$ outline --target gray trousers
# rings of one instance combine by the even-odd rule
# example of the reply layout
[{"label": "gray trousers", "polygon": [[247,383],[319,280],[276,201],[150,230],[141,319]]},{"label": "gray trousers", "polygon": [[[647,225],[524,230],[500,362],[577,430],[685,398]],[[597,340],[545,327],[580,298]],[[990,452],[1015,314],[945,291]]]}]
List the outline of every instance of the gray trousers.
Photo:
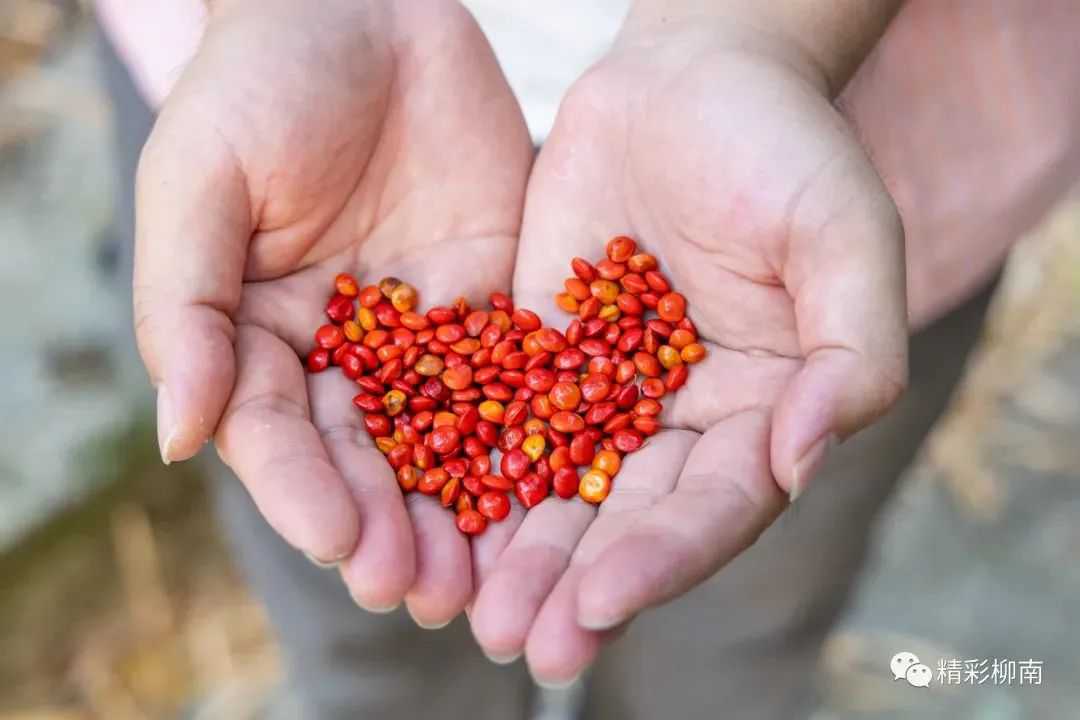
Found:
[{"label": "gray trousers", "polygon": [[[867,550],[875,517],[946,405],[980,329],[990,291],[985,291],[911,339],[911,384],[908,393],[885,419],[837,448],[814,486],[758,542],[717,575],[674,603],[642,615],[619,641],[604,651],[590,676],[586,715],[591,720],[791,719],[808,716],[815,704],[815,663],[823,640],[847,598]],[[505,668],[488,662],[479,652],[463,617],[438,632],[419,629],[403,610],[384,616],[367,614],[352,603],[336,573],[319,570],[283,542],[261,518],[241,485],[219,462],[211,461],[212,487],[221,523],[255,592],[264,601],[283,646],[290,686],[311,720],[430,719],[509,720],[524,717],[532,689],[521,661]],[[154,119],[115,56],[107,46],[103,55],[116,115],[118,187],[116,237],[129,248],[133,233],[132,188],[138,154]]]}]

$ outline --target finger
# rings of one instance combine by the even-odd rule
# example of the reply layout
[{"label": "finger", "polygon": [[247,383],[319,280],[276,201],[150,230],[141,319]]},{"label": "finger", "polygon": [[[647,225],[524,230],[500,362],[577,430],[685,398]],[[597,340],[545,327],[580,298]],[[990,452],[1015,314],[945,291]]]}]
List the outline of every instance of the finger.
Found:
[{"label": "finger", "polygon": [[134,314],[138,347],[153,384],[158,390],[158,435],[163,462],[191,458],[213,433],[233,386],[235,365],[233,347],[234,328],[230,316],[238,305],[247,243],[251,230],[251,218],[243,176],[223,142],[201,122],[192,122],[183,108],[167,109],[159,119],[140,159],[136,191],[136,237],[134,287]]},{"label": "finger", "polygon": [[539,683],[559,685],[572,681],[593,661],[605,638],[604,634],[581,626],[578,621],[578,589],[582,578],[609,546],[621,544],[623,535],[638,523],[647,521],[653,507],[673,490],[684,459],[699,435],[690,431],[668,430],[653,436],[641,450],[625,457],[623,466],[614,479],[611,493],[600,507],[596,520],[590,525],[573,553],[571,563],[537,613],[528,633],[526,654],[531,671]]},{"label": "finger", "polygon": [[476,591],[480,590],[493,571],[503,553],[512,541],[526,515],[526,511],[511,493],[510,499],[511,513],[502,521],[490,523],[482,534],[473,537],[471,541],[471,549],[473,568],[473,578]]},{"label": "finger", "polygon": [[846,166],[842,178],[828,184],[831,196],[827,202],[806,202],[807,206],[830,208],[830,216],[799,219],[803,226],[815,231],[800,233],[791,243],[783,270],[784,283],[794,299],[800,347],[805,363],[784,391],[775,410],[771,450],[772,470],[780,487],[796,498],[821,464],[831,442],[849,436],[886,412],[901,394],[907,382],[907,347],[903,231],[897,211],[871,166],[865,160]]},{"label": "finger", "polygon": [[313,423],[322,437],[331,460],[341,474],[352,496],[358,514],[360,533],[355,552],[339,564],[339,570],[355,601],[367,610],[386,613],[400,604],[415,578],[415,555],[413,530],[394,472],[362,426],[361,417],[350,401],[356,390],[355,384],[339,372],[325,372],[307,376]]},{"label": "finger", "polygon": [[691,448],[674,490],[637,518],[620,518],[619,526],[611,531],[618,539],[599,553],[583,575],[577,597],[577,620],[583,627],[602,630],[624,623],[641,610],[667,602],[688,591],[713,574],[755,541],[787,504],[784,494],[777,488],[768,470],[769,414],[764,410],[750,410],[730,417],[709,430]]},{"label": "finger", "polygon": [[236,340],[237,382],[215,438],[220,457],[236,472],[267,521],[286,541],[321,562],[337,562],[352,554],[359,536],[359,521],[352,497],[340,474],[331,462],[316,427],[311,423],[304,371],[296,355],[282,341],[260,328],[245,325],[238,327]]},{"label": "finger", "polygon": [[456,527],[454,514],[441,506],[435,498],[412,492],[405,499],[414,530],[416,554],[416,580],[405,599],[408,611],[417,624],[426,629],[437,629],[446,625],[462,612],[472,593],[471,561],[468,540]]},{"label": "finger", "polygon": [[496,662],[504,663],[513,660],[523,652],[530,628],[543,603],[567,567],[574,549],[597,513],[594,507],[577,498],[563,500],[553,496],[546,499],[527,513],[508,544],[485,575],[470,614],[472,630],[483,651]]}]

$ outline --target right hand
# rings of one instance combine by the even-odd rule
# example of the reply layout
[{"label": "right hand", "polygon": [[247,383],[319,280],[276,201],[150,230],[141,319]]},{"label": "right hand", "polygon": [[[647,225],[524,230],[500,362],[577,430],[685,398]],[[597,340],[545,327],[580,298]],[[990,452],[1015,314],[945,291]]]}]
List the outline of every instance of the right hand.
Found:
[{"label": "right hand", "polygon": [[390,467],[368,438],[351,403],[356,386],[336,371],[307,376],[297,355],[309,350],[337,272],[352,272],[364,283],[395,274],[421,288],[424,306],[449,302],[459,294],[481,302],[491,290],[509,287],[531,147],[521,113],[480,30],[464,8],[452,1],[390,2],[267,0],[254,4],[218,0],[198,52],[164,106],[139,165],[134,315],[139,348],[158,395],[159,442],[165,462],[190,459],[211,437],[271,525],[293,546],[322,561],[340,561],[341,573],[359,605],[386,610],[404,600],[420,624],[440,625],[458,614],[472,593],[469,546],[453,519],[430,498],[414,494],[406,505]]}]

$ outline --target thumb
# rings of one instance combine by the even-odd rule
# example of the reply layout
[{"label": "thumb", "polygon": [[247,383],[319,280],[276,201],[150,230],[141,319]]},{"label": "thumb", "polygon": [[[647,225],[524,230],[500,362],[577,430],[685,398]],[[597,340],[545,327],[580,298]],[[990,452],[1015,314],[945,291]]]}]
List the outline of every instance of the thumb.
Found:
[{"label": "thumb", "polygon": [[233,313],[239,302],[247,244],[251,231],[251,212],[243,173],[225,141],[198,114],[181,107],[165,107],[140,158],[136,187],[136,237],[134,283],[134,317],[138,348],[157,392],[158,439],[164,463],[191,458],[212,435],[233,387],[235,373]]},{"label": "thumb", "polygon": [[774,410],[770,453],[773,473],[779,486],[795,500],[824,461],[829,448],[882,416],[901,395],[907,384],[907,334],[903,229],[896,209],[876,174],[867,164],[862,172],[848,176],[858,188],[847,194],[833,190],[833,197],[851,199],[840,210],[830,207],[814,231],[792,240],[784,270],[784,283],[794,298],[797,327],[804,364],[788,384]]}]

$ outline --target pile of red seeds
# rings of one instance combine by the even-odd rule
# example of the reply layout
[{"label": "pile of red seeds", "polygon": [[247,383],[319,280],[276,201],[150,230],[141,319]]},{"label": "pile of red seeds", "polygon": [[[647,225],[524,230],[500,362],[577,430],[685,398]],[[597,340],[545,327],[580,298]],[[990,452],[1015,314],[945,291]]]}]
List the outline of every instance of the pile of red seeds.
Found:
[{"label": "pile of red seeds", "polygon": [[[363,424],[396,473],[401,490],[439,496],[443,506],[455,508],[458,529],[474,535],[510,514],[509,491],[528,510],[553,492],[564,500],[577,495],[594,504],[605,500],[625,454],[636,451],[659,429],[660,398],[686,384],[689,366],[705,357],[682,295],[672,290],[653,255],[638,252],[634,239],[620,235],[607,242],[606,257],[594,265],[579,257],[570,262],[574,274],[555,298],[558,307],[576,316],[563,332],[543,325],[534,311],[514,307],[508,295],[492,293],[488,310],[472,309],[465,299],[417,313],[417,289],[393,277],[362,289],[351,275],[339,274],[325,311],[332,322],[319,328],[306,365],[311,372],[321,372],[333,363],[361,389],[352,401],[364,413]],[[502,454],[496,471],[490,453],[494,447]]]}]

